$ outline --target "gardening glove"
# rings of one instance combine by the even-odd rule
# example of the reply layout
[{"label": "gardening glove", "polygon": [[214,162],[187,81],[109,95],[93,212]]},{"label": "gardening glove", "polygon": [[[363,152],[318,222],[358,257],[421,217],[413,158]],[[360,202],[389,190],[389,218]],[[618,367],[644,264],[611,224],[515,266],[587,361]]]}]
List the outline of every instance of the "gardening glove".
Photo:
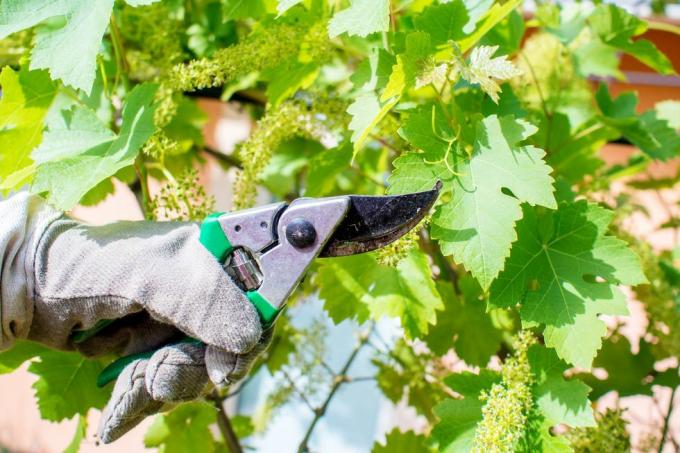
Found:
[{"label": "gardening glove", "polygon": [[[21,194],[0,203],[0,214],[5,224],[0,227],[0,250],[2,257],[1,318],[3,347],[7,347],[16,338],[26,338],[60,349],[75,349],[92,356],[113,353],[128,354],[159,349],[148,359],[137,360],[126,367],[115,384],[112,397],[104,412],[100,429],[101,440],[106,443],[115,440],[145,417],[162,409],[165,405],[198,397],[210,379],[218,385],[231,383],[244,375],[255,356],[265,348],[270,336],[263,333],[257,312],[215,259],[199,242],[199,226],[191,223],[122,222],[98,227],[88,226],[66,218],[48,208],[36,197]],[[101,320],[118,320],[82,343],[73,342],[73,331],[91,329]],[[202,344],[176,342],[184,335],[200,340]]]}]

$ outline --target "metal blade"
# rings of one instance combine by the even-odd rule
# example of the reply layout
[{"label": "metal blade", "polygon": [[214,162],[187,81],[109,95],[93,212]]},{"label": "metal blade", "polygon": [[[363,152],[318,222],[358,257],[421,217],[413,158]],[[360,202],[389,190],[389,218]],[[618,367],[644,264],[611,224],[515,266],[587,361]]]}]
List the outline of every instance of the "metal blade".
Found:
[{"label": "metal blade", "polygon": [[442,184],[439,180],[432,190],[422,192],[393,196],[350,196],[351,204],[345,217],[318,256],[323,257],[331,257],[352,255],[371,251],[389,244],[405,234],[419,223],[421,219],[425,217],[437,199]]}]

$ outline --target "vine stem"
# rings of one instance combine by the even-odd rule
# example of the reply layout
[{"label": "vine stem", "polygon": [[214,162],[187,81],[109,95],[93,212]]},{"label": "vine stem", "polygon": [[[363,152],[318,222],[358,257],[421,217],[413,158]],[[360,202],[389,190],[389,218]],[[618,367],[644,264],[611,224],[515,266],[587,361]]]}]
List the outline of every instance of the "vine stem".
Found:
[{"label": "vine stem", "polygon": [[236,433],[234,431],[228,415],[225,410],[223,404],[223,400],[218,393],[214,393],[214,403],[217,413],[217,424],[228,448],[231,453],[244,453]]},{"label": "vine stem", "polygon": [[670,417],[673,411],[674,398],[676,393],[677,387],[674,387],[671,393],[667,411],[664,418],[664,422],[662,434],[658,449],[658,453],[661,453],[666,442],[666,438],[668,434],[669,427]]},{"label": "vine stem", "polygon": [[142,196],[142,201],[141,205],[142,211],[146,220],[152,220],[151,215],[148,209],[150,205],[150,194],[148,186],[148,177],[146,167],[144,166],[143,157],[141,153],[137,157],[134,164],[134,168],[140,183],[140,187]]},{"label": "vine stem", "polygon": [[328,395],[322,405],[314,410],[315,415],[307,430],[305,435],[298,448],[298,453],[305,453],[309,451],[308,444],[315,429],[318,423],[325,415],[331,402],[341,386],[351,380],[346,376],[349,369],[363,347],[367,344],[373,330],[373,326],[369,331],[361,336],[358,342],[340,371],[335,377],[334,382]]}]

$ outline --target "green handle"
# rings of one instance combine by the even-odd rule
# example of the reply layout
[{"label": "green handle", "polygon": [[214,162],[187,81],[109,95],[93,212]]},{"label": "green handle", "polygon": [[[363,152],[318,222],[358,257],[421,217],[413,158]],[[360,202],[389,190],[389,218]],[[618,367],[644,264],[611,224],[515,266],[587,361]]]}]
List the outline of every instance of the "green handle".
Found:
[{"label": "green handle", "polygon": [[[214,257],[223,265],[229,255],[233,251],[233,247],[223,230],[218,220],[219,217],[226,213],[221,212],[217,212],[208,216],[201,225],[199,240]],[[280,311],[279,309],[275,307],[263,296],[255,290],[247,292],[247,297],[253,304],[258,312],[264,327],[268,327],[274,322]]]},{"label": "green handle", "polygon": [[[229,255],[233,251],[233,247],[219,224],[218,218],[225,213],[217,212],[208,216],[201,225],[199,237],[200,243],[223,265]],[[125,367],[136,360],[150,358],[155,351],[147,351],[119,358],[104,369],[98,377],[97,386],[102,387],[113,381],[118,377]],[[258,312],[265,328],[273,323],[281,311],[272,305],[257,291],[247,291],[247,296]],[[100,320],[95,326],[87,330],[77,331],[72,334],[72,340],[76,343],[81,343],[92,337],[111,324],[115,320]],[[201,343],[200,341],[186,336],[180,343],[189,342]]]}]

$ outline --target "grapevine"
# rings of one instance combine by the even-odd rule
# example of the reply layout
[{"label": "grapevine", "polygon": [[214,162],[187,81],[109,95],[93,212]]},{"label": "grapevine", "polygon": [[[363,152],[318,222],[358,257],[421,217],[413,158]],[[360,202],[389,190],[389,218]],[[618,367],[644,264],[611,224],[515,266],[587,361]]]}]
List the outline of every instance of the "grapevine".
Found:
[{"label": "grapevine", "polygon": [[[652,179],[654,171],[674,169],[680,154],[680,99],[676,91],[679,63],[659,49],[680,49],[676,24],[636,15],[612,2],[574,3],[543,1],[529,11],[521,0],[466,1],[458,0],[126,0],[106,1],[1,0],[0,9],[0,188],[4,197],[27,189],[66,213],[82,205],[108,209],[121,199],[135,200],[148,221],[201,221],[208,215],[305,197],[360,195],[390,196],[441,188],[437,201],[420,224],[394,242],[369,254],[317,259],[271,330],[272,342],[243,381],[229,389],[208,389],[206,400],[179,405],[156,418],[145,444],[163,451],[256,449],[274,444],[283,451],[323,451],[333,447],[365,451],[534,452],[668,450],[680,442],[673,427],[676,400],[660,410],[663,419],[641,428],[634,401],[656,402],[665,391],[677,395],[680,348],[680,279],[677,206],[660,195],[677,193],[680,174]],[[93,360],[20,341],[16,348],[0,353],[0,376],[29,361],[42,417],[54,422],[79,417],[71,451],[76,451],[87,432],[88,411],[103,407],[112,388],[94,390],[94,378],[77,370],[100,370],[112,357]],[[343,401],[363,409],[350,414],[362,422],[377,415],[363,406],[398,407],[398,430],[377,424],[370,437],[356,436],[338,417]],[[230,153],[218,147],[236,131],[215,111],[243,114],[246,135]],[[39,447],[12,444],[0,428],[0,444],[18,452]],[[93,392],[54,391],[54,382],[74,378],[71,388]],[[654,0],[650,7],[661,15],[669,2]],[[652,433],[632,447],[630,434]],[[631,323],[638,327],[640,339],[626,337]],[[602,398],[628,410],[606,410]],[[659,227],[641,235],[638,222]],[[274,437],[285,430],[290,436],[285,445]],[[652,97],[647,84],[664,83]]]}]

